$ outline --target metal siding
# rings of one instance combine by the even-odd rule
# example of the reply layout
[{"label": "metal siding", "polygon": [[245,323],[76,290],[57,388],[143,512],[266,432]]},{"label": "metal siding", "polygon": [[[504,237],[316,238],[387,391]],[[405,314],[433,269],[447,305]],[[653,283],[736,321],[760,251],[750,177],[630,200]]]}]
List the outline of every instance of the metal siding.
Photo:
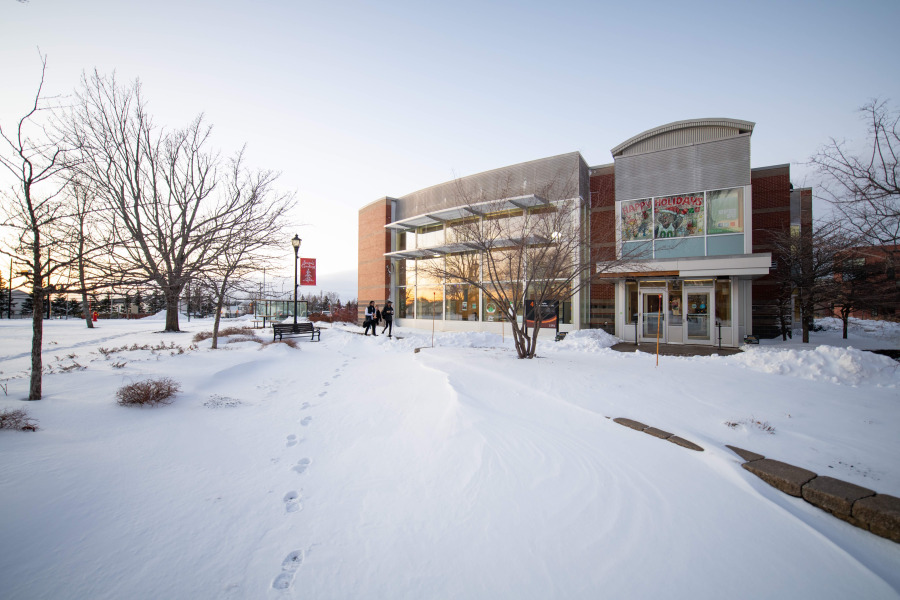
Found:
[{"label": "metal siding", "polygon": [[615,158],[616,186],[616,200],[624,200],[750,185],[750,138],[749,133],[736,137],[631,156]]},{"label": "metal siding", "polygon": [[396,221],[475,202],[534,194],[538,195],[547,194],[546,200],[558,200],[580,195],[587,196],[589,187],[588,167],[579,153],[576,152],[518,164],[454,180],[403,196],[397,201]]},{"label": "metal siding", "polygon": [[631,156],[643,153],[676,148],[678,147],[719,140],[737,136],[741,133],[735,128],[720,126],[704,126],[702,127],[690,127],[666,132],[638,142],[624,151],[621,156]]}]

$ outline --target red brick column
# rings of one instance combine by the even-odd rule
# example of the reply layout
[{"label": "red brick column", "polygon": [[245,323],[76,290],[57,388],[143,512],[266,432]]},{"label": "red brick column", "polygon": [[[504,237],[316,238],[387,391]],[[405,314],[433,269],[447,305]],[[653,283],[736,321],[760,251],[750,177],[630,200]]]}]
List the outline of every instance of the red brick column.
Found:
[{"label": "red brick column", "polygon": [[380,308],[389,297],[390,287],[389,261],[383,255],[391,250],[391,242],[390,231],[383,226],[391,222],[392,200],[386,197],[370,204],[359,210],[358,241],[358,318],[361,323],[369,301],[374,300]]}]

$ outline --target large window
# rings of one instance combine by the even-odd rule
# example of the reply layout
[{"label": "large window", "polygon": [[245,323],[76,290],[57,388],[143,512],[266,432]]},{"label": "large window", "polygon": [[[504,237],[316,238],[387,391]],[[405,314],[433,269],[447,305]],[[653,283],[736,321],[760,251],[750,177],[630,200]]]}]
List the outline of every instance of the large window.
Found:
[{"label": "large window", "polygon": [[704,226],[703,216],[704,212],[704,198],[703,193],[688,194],[656,198],[654,200],[654,235],[655,239],[696,236],[703,234]]},{"label": "large window", "polygon": [[708,233],[712,235],[716,234],[739,233],[744,232],[743,217],[743,188],[738,188],[723,190],[718,190],[707,192]]},{"label": "large window", "polygon": [[454,320],[475,321],[479,320],[478,304],[479,290],[475,286],[467,284],[458,284],[454,285],[446,285],[444,301],[445,315],[445,320]]},{"label": "large window", "polygon": [[444,231],[442,223],[420,228],[417,234],[417,248],[426,248],[440,246],[444,244]]},{"label": "large window", "polygon": [[416,319],[433,319],[438,320],[442,319],[443,290],[442,286],[426,287],[428,286],[418,286],[416,289]]},{"label": "large window", "polygon": [[414,318],[414,287],[398,287],[396,291],[396,297],[395,301],[396,305],[396,318]]},{"label": "large window", "polygon": [[683,321],[682,288],[682,280],[670,280],[668,283],[668,324],[671,326],[681,326]]},{"label": "large window", "polygon": [[644,240],[651,239],[653,235],[653,207],[652,200],[647,199],[622,202],[621,214],[622,226],[622,236],[624,241]]},{"label": "large window", "polygon": [[618,216],[622,243],[622,257],[641,258],[666,258],[744,254],[744,217],[743,188],[732,188],[624,201],[620,203]]},{"label": "large window", "polygon": [[715,312],[716,320],[722,327],[730,327],[732,324],[731,311],[731,282],[728,280],[717,280],[715,284]]}]

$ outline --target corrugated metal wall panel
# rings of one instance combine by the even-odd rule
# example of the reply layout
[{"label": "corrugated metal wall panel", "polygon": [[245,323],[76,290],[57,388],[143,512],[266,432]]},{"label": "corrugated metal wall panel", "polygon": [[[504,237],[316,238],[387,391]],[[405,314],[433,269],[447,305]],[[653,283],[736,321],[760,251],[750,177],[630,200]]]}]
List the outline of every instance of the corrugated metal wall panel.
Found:
[{"label": "corrugated metal wall panel", "polygon": [[641,141],[623,151],[622,156],[631,156],[648,152],[670,149],[682,146],[690,145],[734,137],[741,133],[735,128],[720,126],[704,126],[700,127],[690,127],[666,132]]},{"label": "corrugated metal wall panel", "polygon": [[745,134],[741,136],[631,156],[615,157],[616,185],[616,200],[624,200],[671,194],[750,185],[750,134]]},{"label": "corrugated metal wall panel", "polygon": [[395,215],[396,221],[452,207],[489,200],[535,194],[550,201],[579,196],[587,197],[589,188],[588,168],[579,152],[531,161],[461,178],[418,191],[399,198]]}]

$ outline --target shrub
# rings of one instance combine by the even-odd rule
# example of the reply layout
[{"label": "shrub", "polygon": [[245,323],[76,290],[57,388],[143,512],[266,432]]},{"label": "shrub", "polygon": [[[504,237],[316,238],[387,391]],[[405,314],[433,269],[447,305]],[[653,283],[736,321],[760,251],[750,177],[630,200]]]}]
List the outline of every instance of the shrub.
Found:
[{"label": "shrub", "polygon": [[6,410],[0,411],[0,429],[6,429],[22,431],[35,431],[38,429],[36,421],[28,417],[25,409],[16,409],[14,410]]},{"label": "shrub", "polygon": [[255,337],[239,336],[230,336],[226,343],[231,344],[231,343],[248,342],[253,342],[261,344],[264,343],[261,339]]},{"label": "shrub", "polygon": [[117,390],[116,395],[118,404],[122,406],[141,405],[147,405],[154,406],[160,404],[170,404],[173,400],[173,396],[180,391],[180,384],[168,378],[160,378],[158,379],[151,379],[133,383],[122,387]]},{"label": "shrub", "polygon": [[[254,330],[252,328],[244,327],[227,327],[219,330],[218,335],[219,338],[230,336],[248,336],[253,337],[256,335]],[[194,343],[198,343],[207,339],[211,339],[213,334],[211,332],[200,332],[194,335],[193,340]]]},{"label": "shrub", "polygon": [[299,347],[296,340],[292,339],[285,339],[270,342],[266,342],[262,345],[267,346],[274,344],[283,344],[287,345],[292,348],[296,349]]}]

